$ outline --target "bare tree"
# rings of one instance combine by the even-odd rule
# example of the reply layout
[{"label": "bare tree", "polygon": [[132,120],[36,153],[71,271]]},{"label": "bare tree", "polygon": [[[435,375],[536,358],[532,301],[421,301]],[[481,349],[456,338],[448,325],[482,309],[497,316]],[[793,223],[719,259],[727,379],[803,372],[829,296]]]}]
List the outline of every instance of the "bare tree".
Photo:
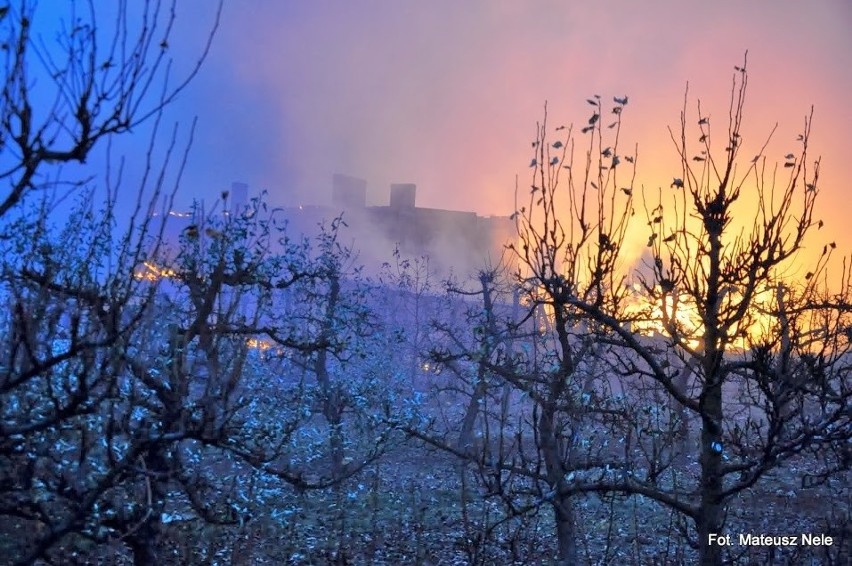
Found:
[{"label": "bare tree", "polygon": [[[209,522],[242,522],[249,513],[266,513],[263,503],[249,498],[250,484],[226,486],[216,479],[226,470],[228,476],[240,472],[268,485],[289,485],[303,492],[337,486],[375,460],[393,439],[394,411],[386,396],[389,380],[364,367],[364,359],[377,355],[372,341],[385,339],[368,305],[368,288],[359,278],[350,251],[337,241],[339,220],[321,232],[316,241],[289,238],[284,231],[286,220],[262,219],[266,206],[258,201],[243,217],[201,215],[185,231],[176,261],[160,266],[173,290],[163,296],[172,323],[168,328],[170,349],[166,356],[154,354],[133,363],[134,377],[157,396],[150,421],[169,436],[148,468],[157,471],[164,491],[177,482],[194,514]],[[224,515],[211,504],[217,499],[227,501]],[[247,505],[234,506],[241,498]],[[241,464],[227,463],[235,457]]]},{"label": "bare tree", "polygon": [[184,231],[177,247],[158,253],[161,235],[117,241],[133,253],[119,257],[113,270],[97,271],[98,263],[110,255],[115,240],[107,235],[112,220],[85,206],[62,234],[33,241],[20,232],[6,262],[3,280],[10,307],[4,326],[3,422],[0,511],[23,543],[11,555],[22,563],[74,552],[85,554],[87,545],[125,545],[139,565],[162,559],[171,521],[199,519],[211,525],[238,525],[270,511],[265,499],[253,493],[316,490],[338,485],[374,461],[393,440],[398,416],[379,353],[390,345],[368,306],[368,288],[349,270],[349,252],[336,241],[337,222],[319,236],[316,247],[308,239],[288,239],[280,222],[264,216],[264,206],[257,202],[245,215],[200,214]]},{"label": "bare tree", "polygon": [[209,51],[221,11],[221,1],[214,9],[214,23],[196,62],[185,75],[176,79],[171,76],[172,61],[170,48],[177,11],[176,1],[164,6],[159,2],[147,1],[131,6],[122,1],[114,7],[115,18],[110,22],[97,14],[101,7],[90,1],[73,1],[64,6],[65,14],[48,14],[52,19],[66,16],[54,38],[47,39],[38,32],[40,19],[49,16],[35,2],[24,1],[0,7],[0,40],[2,44],[4,74],[0,99],[0,178],[5,186],[0,201],[0,218],[38,187],[79,184],[81,179],[55,178],[50,172],[59,164],[73,162],[84,163],[95,146],[105,139],[128,132],[156,116],[183,91],[198,72]]},{"label": "bare tree", "polygon": [[[662,488],[652,495],[680,509],[694,521],[701,563],[721,564],[723,548],[710,540],[724,531],[726,504],[736,494],[755,485],[769,470],[777,469],[803,450],[845,442],[850,432],[847,348],[844,333],[849,280],[844,278],[832,301],[815,300],[825,287],[818,283],[834,244],[827,245],[801,287],[784,275],[790,261],[801,248],[807,234],[819,223],[813,219],[820,161],[811,162],[808,153],[811,121],[809,116],[799,137],[800,151],[788,153],[782,166],[768,167],[765,152],[769,139],[743,164],[740,158],[744,146],[743,117],[747,80],[745,63],[735,71],[723,150],[715,154],[710,120],[698,103],[696,131],[689,125],[685,106],[678,134],[672,134],[683,168],[672,184],[671,209],[663,198],[649,215],[652,276],[642,284],[653,305],[659,305],[664,347],[693,372],[688,388],[677,382],[670,368],[661,367],[658,354],[622,330],[614,341],[634,352],[615,365],[623,375],[650,377],[663,386],[672,399],[698,420],[699,442],[686,448],[701,465],[693,486],[698,501]],[[757,212],[754,226],[737,227],[733,217],[745,190],[753,194]],[[595,319],[616,329],[623,328],[599,311],[589,310]],[[679,317],[687,308],[696,315],[693,329]],[[821,407],[815,415],[808,406]]]},{"label": "bare tree", "polygon": [[[813,271],[806,274],[804,286],[785,279],[785,270],[816,222],[813,217],[820,162],[809,162],[810,117],[799,137],[800,150],[787,155],[782,167],[768,168],[764,142],[754,158],[741,162],[747,72],[744,65],[735,71],[729,116],[723,131],[724,148],[715,154],[710,120],[699,104],[694,135],[684,107],[679,131],[672,134],[683,168],[668,190],[675,196],[646,204],[650,275],[638,275],[650,309],[629,309],[630,286],[620,279],[615,261],[623,244],[634,188],[614,183],[619,164],[636,156],[622,156],[609,148],[600,150],[611,161],[593,169],[582,186],[592,185],[597,194],[597,218],[584,219],[586,191],[575,192],[570,181],[577,173],[570,169],[568,191],[556,192],[557,177],[540,175],[544,189],[526,212],[522,208],[521,261],[531,271],[530,290],[546,297],[557,335],[571,327],[570,315],[585,322],[610,353],[598,354],[614,374],[621,376],[626,391],[653,392],[653,398],[627,394],[620,415],[629,416],[640,405],[667,397],[665,423],[672,430],[687,431],[685,420],[697,420],[697,442],[683,445],[687,461],[698,461],[696,473],[681,469],[675,482],[660,481],[660,458],[674,446],[648,451],[631,419],[624,420],[638,450],[616,467],[622,471],[617,478],[603,470],[578,474],[556,486],[559,493],[611,490],[645,495],[691,519],[701,564],[721,564],[725,552],[712,538],[724,532],[727,503],[737,494],[755,485],[769,470],[781,468],[794,455],[818,447],[841,446],[850,435],[847,340],[845,336],[848,278],[830,300],[816,300],[825,293],[819,282],[834,244],[826,245]],[[744,190],[755,193],[757,212],[755,226],[733,226],[734,212]],[[653,322],[660,337],[647,340],[637,332],[644,319]],[[536,166],[548,173],[559,163],[542,154]],[[595,112],[583,132],[594,137],[600,119]],[[565,340],[559,338],[560,352],[572,352]],[[557,205],[558,197],[568,200],[567,210]],[[617,99],[613,112],[620,113],[623,100]],[[684,314],[684,310],[693,314],[692,325]],[[542,135],[538,142],[543,148],[548,140]]]},{"label": "bare tree", "polygon": [[[6,549],[12,559],[26,564],[48,554],[59,541],[77,538],[70,545],[103,539],[102,522],[110,518],[100,513],[111,490],[133,471],[148,439],[134,445],[113,441],[117,429],[130,418],[128,403],[121,399],[128,392],[121,379],[130,338],[136,332],[154,295],[132,276],[134,267],[158,249],[149,247],[150,223],[147,219],[123,234],[115,231],[110,211],[97,210],[91,203],[91,192],[81,195],[81,202],[60,232],[53,232],[48,215],[37,209],[32,220],[26,215],[5,229],[1,285],[5,304],[2,328],[2,375],[0,379],[0,447],[0,513],[4,518],[4,539],[18,541],[17,546]],[[145,496],[144,484],[136,484],[142,500]]]},{"label": "bare tree", "polygon": [[[590,140],[581,163],[574,163],[574,139],[570,128],[558,127],[568,135],[549,140],[546,120],[537,126],[532,164],[534,172],[528,203],[517,210],[520,242],[510,250],[520,259],[520,268],[511,281],[498,281],[500,270],[480,272],[477,291],[464,293],[478,296],[482,302],[471,307],[464,325],[437,323],[443,338],[430,354],[468,384],[468,408],[462,420],[458,443],[448,442],[442,434],[415,432],[420,438],[474,464],[487,495],[504,503],[504,516],[485,526],[486,534],[503,524],[537,512],[543,505],[552,509],[559,563],[572,565],[579,560],[578,529],[573,493],[567,488],[574,472],[603,464],[599,447],[585,441],[589,427],[616,409],[600,407],[593,401],[609,387],[601,382],[595,359],[600,356],[587,315],[573,303],[577,297],[601,310],[618,309],[623,296],[612,292],[620,286],[615,268],[630,212],[613,193],[630,200],[631,190],[613,191],[623,176],[631,183],[633,157],[620,156],[619,139],[623,104],[617,104],[612,113],[612,127],[601,129],[604,102],[596,96],[588,101],[595,108],[583,130]],[[480,442],[471,442],[473,425],[481,414]],[[611,134],[610,147],[604,147],[601,132]],[[559,192],[560,180],[568,181],[568,191]],[[566,198],[557,206],[558,197]]]},{"label": "bare tree", "polygon": [[[154,294],[133,277],[134,269],[147,258],[159,256],[159,235],[150,220],[151,209],[140,196],[148,190],[152,205],[163,195],[170,201],[164,169],[157,179],[153,155],[164,109],[187,87],[206,57],[219,19],[221,4],[213,9],[214,21],[196,62],[175,82],[169,48],[177,6],[148,2],[131,7],[122,2],[109,11],[115,19],[99,17],[95,2],[70,2],[49,13],[32,1],[0,6],[0,31],[4,73],[0,98],[0,175],[7,191],[0,198],[3,243],[2,292],[7,304],[3,318],[3,361],[0,387],[3,515],[20,545],[10,558],[26,564],[47,554],[57,542],[70,536],[102,541],[100,506],[106,493],[132,469],[145,443],[123,449],[102,441],[113,437],[112,427],[123,419],[115,399],[125,392],[120,380],[129,337],[135,332]],[[104,210],[94,207],[92,189],[75,195],[81,202],[56,229],[50,193],[62,198],[91,179],[75,177],[63,164],[84,163],[95,147],[147,122],[154,125],[150,145],[140,160],[146,167],[128,230],[116,230],[113,215],[121,174],[107,168],[103,181],[109,203]],[[165,152],[166,162],[175,155],[176,129]],[[28,195],[48,188],[39,201],[27,200]]]},{"label": "bare tree", "polygon": [[[701,105],[692,123],[685,105],[679,130],[671,134],[683,168],[655,200],[634,185],[638,154],[620,149],[621,117],[628,99],[616,97],[610,106],[597,96],[588,99],[592,113],[579,132],[559,126],[552,137],[546,118],[537,131],[529,200],[518,207],[519,243],[514,247],[520,266],[517,282],[523,315],[499,316],[484,301],[468,326],[482,333],[477,337],[446,325],[444,345],[432,354],[450,366],[463,360],[522,395],[510,411],[512,427],[497,410],[481,419],[488,438],[475,450],[465,451],[437,433],[417,433],[422,439],[476,465],[487,497],[499,497],[506,505],[501,524],[545,506],[553,510],[560,562],[577,563],[580,534],[573,497],[582,494],[642,496],[670,510],[684,539],[696,549],[701,564],[718,564],[737,557],[715,542],[726,530],[729,502],[759,484],[771,470],[807,469],[805,482],[817,482],[848,472],[849,454],[849,277],[845,269],[838,286],[830,287],[825,268],[835,244],[827,242],[813,269],[799,283],[789,278],[789,266],[808,234],[823,225],[813,217],[820,162],[809,162],[810,116],[797,140],[801,147],[774,168],[767,165],[768,139],[743,161],[743,118],[747,77],[744,64],[735,71],[723,149],[717,147]],[[635,205],[643,205],[649,230],[645,263],[633,274],[621,264]],[[737,226],[733,217],[746,190],[757,204],[755,225]],[[581,138],[586,148],[579,163],[574,160],[574,146]]]}]

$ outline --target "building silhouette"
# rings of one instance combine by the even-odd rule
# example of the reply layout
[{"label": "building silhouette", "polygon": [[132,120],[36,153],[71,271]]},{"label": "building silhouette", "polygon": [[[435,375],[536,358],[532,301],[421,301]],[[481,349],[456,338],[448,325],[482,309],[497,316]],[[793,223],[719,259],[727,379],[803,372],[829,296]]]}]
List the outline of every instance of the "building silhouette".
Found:
[{"label": "building silhouette", "polygon": [[343,174],[334,174],[332,181],[332,202],[330,206],[304,206],[285,210],[293,225],[307,234],[323,222],[327,225],[336,215],[341,215],[346,226],[341,232],[345,243],[350,243],[359,252],[359,258],[367,268],[391,261],[395,250],[403,257],[428,257],[431,269],[438,275],[445,276],[451,272],[461,276],[472,274],[485,266],[496,266],[502,261],[507,265],[510,254],[506,250],[506,245],[513,241],[516,235],[515,222],[507,216],[480,216],[473,212],[417,207],[416,202],[416,185],[412,183],[391,183],[388,205],[366,205],[367,182],[363,179]]},{"label": "building silhouette", "polygon": [[[367,205],[367,180],[337,173],[332,178],[331,205],[304,205],[279,207],[279,212],[287,221],[290,235],[316,236],[322,226],[329,227],[336,218],[341,217],[340,242],[356,251],[358,262],[370,273],[376,273],[384,263],[393,262],[395,251],[403,258],[428,257],[430,268],[434,275],[444,277],[452,273],[462,277],[474,274],[485,266],[513,265],[511,255],[505,248],[516,236],[515,222],[507,216],[480,216],[475,213],[418,207],[416,203],[416,185],[412,183],[395,183],[390,186],[388,205]],[[204,224],[213,216],[225,214],[235,215],[245,213],[251,205],[251,191],[246,183],[233,182],[228,191],[223,191],[217,201],[198,203],[194,211],[169,211],[164,238],[169,246],[176,246],[181,234],[190,227],[199,226],[199,237],[204,238]]]}]

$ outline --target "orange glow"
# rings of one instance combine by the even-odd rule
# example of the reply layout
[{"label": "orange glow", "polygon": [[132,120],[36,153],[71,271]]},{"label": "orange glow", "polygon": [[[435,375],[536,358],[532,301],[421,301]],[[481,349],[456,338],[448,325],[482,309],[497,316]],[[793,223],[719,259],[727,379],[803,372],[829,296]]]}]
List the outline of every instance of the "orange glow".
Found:
[{"label": "orange glow", "polygon": [[152,262],[146,261],[135,271],[134,276],[136,279],[154,282],[158,281],[163,278],[171,278],[177,275],[176,271],[170,268],[158,266]]},{"label": "orange glow", "polygon": [[[701,315],[697,306],[692,298],[683,293],[677,295],[667,294],[665,298],[665,306],[660,302],[653,303],[638,284],[634,284],[632,299],[625,309],[626,314],[634,320],[632,329],[643,336],[663,335],[670,336],[669,329],[675,329],[683,338],[686,345],[693,350],[699,348],[704,331]],[[752,300],[752,306],[741,320],[730,329],[728,342],[734,349],[746,349],[778,333],[778,319],[774,313],[777,309],[774,289],[765,288],[758,291]],[[738,305],[742,298],[741,292],[730,290],[723,296],[722,307],[723,312]],[[657,287],[656,292],[662,296],[661,290]]]},{"label": "orange glow", "polygon": [[258,337],[251,337],[246,339],[245,344],[250,349],[258,351],[262,354],[267,355],[273,355],[278,356],[283,355],[283,349],[277,344],[269,339]]},{"label": "orange glow", "polygon": [[266,339],[253,337],[246,340],[246,344],[249,348],[261,350],[268,350],[274,347],[274,343]]},{"label": "orange glow", "polygon": [[[416,181],[422,206],[506,215],[512,212],[515,175],[524,187],[529,179],[530,140],[545,101],[549,101],[554,125],[586,122],[585,96],[629,96],[624,142],[639,144],[639,175],[635,189],[667,187],[680,168],[666,127],[678,125],[685,84],[690,83],[690,113],[700,97],[718,136],[723,133],[733,67],[749,49],[750,94],[743,134],[748,145],[759,144],[775,123],[780,126],[768,157],[774,161],[787,153],[812,103],[816,107],[813,154],[824,157],[824,232],[840,243],[852,205],[842,192],[850,177],[847,94],[852,88],[848,1],[809,3],[779,0],[769,9],[759,3],[714,2],[691,5],[666,0],[652,5],[624,1],[608,3],[477,2],[454,5],[449,19],[444,2],[369,10],[357,3],[331,10],[321,4],[293,11],[287,3],[233,13],[216,40],[223,47],[211,57],[209,74],[235,78],[203,93],[230,101],[246,88],[265,93],[270,105],[245,113],[246,141],[255,138],[256,124],[281,134],[288,151],[272,152],[259,164],[263,152],[251,151],[251,165],[241,168],[273,191],[292,178],[301,195],[316,199],[316,188],[327,187],[334,170],[345,170],[369,180],[369,201],[381,202],[389,182]],[[233,165],[233,147],[226,145],[229,158],[204,159],[204,174],[221,176],[189,185],[213,187]],[[227,132],[236,126],[228,114],[211,113],[201,121],[228,120]],[[282,57],[256,58],[258,51],[282,53]],[[226,104],[217,100],[208,106],[217,109]],[[330,160],[329,147],[337,148]]]}]

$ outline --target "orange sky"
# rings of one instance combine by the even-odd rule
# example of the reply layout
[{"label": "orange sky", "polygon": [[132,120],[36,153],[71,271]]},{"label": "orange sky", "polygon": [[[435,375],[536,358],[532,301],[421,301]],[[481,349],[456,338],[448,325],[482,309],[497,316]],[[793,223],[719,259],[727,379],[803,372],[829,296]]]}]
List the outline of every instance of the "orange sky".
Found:
[{"label": "orange sky", "polygon": [[[178,112],[199,114],[200,129],[190,165],[184,200],[214,192],[238,179],[269,190],[276,202],[325,202],[334,171],[367,178],[369,203],[386,204],[390,182],[416,182],[418,205],[499,214],[511,213],[515,174],[526,184],[535,124],[547,99],[552,123],[584,122],[589,111],[584,99],[591,94],[631,96],[625,113],[624,142],[639,144],[641,177],[647,187],[669,186],[677,162],[666,127],[678,123],[685,83],[718,123],[726,116],[732,70],[749,50],[749,91],[744,140],[756,144],[778,123],[772,158],[796,150],[795,139],[812,104],[816,107],[810,155],[822,155],[821,196],[817,209],[826,222],[815,249],[827,238],[837,240],[845,254],[851,249],[847,218],[852,214],[847,185],[852,176],[849,95],[852,83],[852,4],[846,0],[802,1],[623,1],[579,3],[555,0],[388,2],[358,0],[343,2],[320,1],[303,3],[256,0],[226,4],[222,25],[208,65],[178,106]],[[202,26],[184,29],[190,48]]]}]

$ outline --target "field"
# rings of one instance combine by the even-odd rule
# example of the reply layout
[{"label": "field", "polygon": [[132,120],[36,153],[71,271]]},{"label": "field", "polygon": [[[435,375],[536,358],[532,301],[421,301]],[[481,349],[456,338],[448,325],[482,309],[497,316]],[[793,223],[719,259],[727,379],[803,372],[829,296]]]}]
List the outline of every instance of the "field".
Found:
[{"label": "field", "polygon": [[[349,481],[332,490],[299,492],[269,488],[259,479],[255,486],[266,507],[254,509],[252,519],[238,526],[216,526],[202,522],[176,502],[161,528],[161,564],[268,565],[373,564],[380,565],[551,564],[556,556],[552,512],[546,503],[525,516],[508,519],[498,497],[485,498],[475,472],[441,451],[431,451],[409,440]],[[803,488],[801,477],[808,467],[795,463],[789,469],[774,474],[757,488],[738,497],[730,504],[726,532],[733,536],[732,564],[847,564],[852,548],[851,496],[849,476],[833,478],[824,484]],[[674,565],[694,562],[696,554],[680,533],[677,518],[668,510],[639,497],[589,496],[575,497],[579,542],[584,564]],[[806,533],[832,536],[831,546],[738,546],[739,533],[785,535]],[[120,541],[93,549],[92,554],[63,555],[62,564],[132,564],[132,557]],[[7,525],[2,529],[19,541],[26,536],[25,525]]]}]

